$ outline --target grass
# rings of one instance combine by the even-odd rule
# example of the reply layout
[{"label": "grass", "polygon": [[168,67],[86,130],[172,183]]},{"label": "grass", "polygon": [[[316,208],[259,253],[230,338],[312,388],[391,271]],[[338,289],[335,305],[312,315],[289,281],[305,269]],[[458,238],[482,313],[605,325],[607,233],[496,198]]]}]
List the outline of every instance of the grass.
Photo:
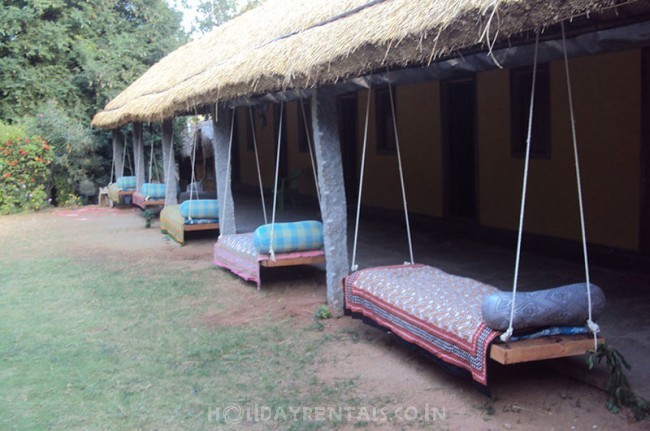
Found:
[{"label": "grass", "polygon": [[[263,319],[256,325],[212,328],[197,322],[208,309],[226,305],[226,287],[214,282],[214,269],[180,273],[159,267],[153,275],[143,276],[143,268],[128,266],[118,270],[97,264],[62,258],[33,259],[7,257],[0,262],[0,428],[18,430],[189,429],[193,430],[229,428],[228,419],[238,419],[237,413],[244,413],[243,422],[257,429],[276,428],[289,429],[334,428],[338,422],[313,421],[301,414],[294,421],[289,410],[292,406],[340,405],[357,403],[349,394],[350,381],[328,386],[315,376],[315,364],[327,345],[319,332],[309,328],[293,328],[282,321]],[[268,418],[268,408],[273,412],[286,412],[290,420],[281,422],[254,420]],[[246,423],[246,412],[253,417]]]}]

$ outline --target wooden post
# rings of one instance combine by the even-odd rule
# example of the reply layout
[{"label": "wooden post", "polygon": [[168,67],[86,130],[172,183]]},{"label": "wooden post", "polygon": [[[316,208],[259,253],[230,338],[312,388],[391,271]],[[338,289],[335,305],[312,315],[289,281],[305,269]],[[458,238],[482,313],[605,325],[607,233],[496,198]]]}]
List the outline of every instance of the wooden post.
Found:
[{"label": "wooden post", "polygon": [[112,130],[113,153],[114,161],[114,181],[123,176],[124,170],[124,161],[123,157],[124,153],[124,145],[122,141],[121,129],[117,128]]},{"label": "wooden post", "polygon": [[324,88],[318,88],[313,92],[311,107],[315,149],[317,164],[321,211],[324,229],[324,241],[326,257],[327,300],[330,307],[335,314],[342,314],[344,303],[341,281],[349,272],[349,264],[347,244],[347,211],[340,142],[338,130],[337,99],[332,89]]},{"label": "wooden post", "polygon": [[234,210],[234,204],[231,186],[232,169],[229,169],[229,152],[231,132],[231,118],[228,110],[222,107],[218,107],[214,116],[212,116],[213,138],[213,152],[215,160],[215,170],[217,186],[217,195],[219,203],[220,234],[236,234],[236,224]]},{"label": "wooden post", "polygon": [[162,124],[162,138],[163,160],[163,169],[166,187],[165,206],[177,204],[177,187],[178,185],[175,158],[173,146],[173,124],[172,119],[165,119]]},{"label": "wooden post", "polygon": [[143,134],[143,127],[141,122],[133,122],[134,149],[133,147],[134,154],[134,158],[136,182],[136,190],[141,190],[143,185],[145,182],[145,164]]}]

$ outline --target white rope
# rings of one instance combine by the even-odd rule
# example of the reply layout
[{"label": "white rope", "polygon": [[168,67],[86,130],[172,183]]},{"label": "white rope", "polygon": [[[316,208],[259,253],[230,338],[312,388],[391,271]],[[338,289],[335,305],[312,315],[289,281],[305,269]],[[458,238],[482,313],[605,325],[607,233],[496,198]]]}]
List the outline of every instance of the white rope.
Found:
[{"label": "white rope", "polygon": [[[126,148],[127,140],[125,139],[123,143],[122,149],[123,151],[122,164],[120,173],[120,177],[124,176],[124,167],[126,159]],[[120,132],[120,136],[121,138],[121,134]]]},{"label": "white rope", "polygon": [[[169,180],[171,173],[173,165],[174,156],[173,147],[173,130],[172,130],[170,142],[170,147],[168,150],[168,159],[169,157],[168,168],[165,177],[165,194],[166,196],[168,191],[167,188],[169,185]],[[167,200],[165,195],[165,201]],[[147,200],[150,197],[146,197]]]},{"label": "white rope", "polygon": [[319,205],[319,209],[321,206],[321,199],[320,190],[319,186],[315,161],[313,154],[311,136],[310,130],[308,126],[304,103],[303,99],[300,99],[300,104],[302,115],[303,122],[309,151],[310,161],[315,184],[316,192]]},{"label": "white rope", "polygon": [[151,144],[150,159],[149,168],[149,172],[148,179],[149,177],[149,182],[152,182],[152,171],[153,167],[154,147],[154,136],[150,126]]},{"label": "white rope", "polygon": [[275,221],[277,201],[279,171],[281,148],[282,126],[283,118],[284,104],[285,103],[281,102],[280,109],[280,115],[279,119],[277,147],[276,164],[274,184],[274,195],[272,213],[272,217],[270,239],[270,256],[272,261],[275,261],[275,254],[273,246],[274,240]]},{"label": "white rope", "polygon": [[255,124],[252,106],[249,105],[249,112],[250,122],[252,130],[252,136],[255,158],[257,170],[259,187],[263,214],[265,224],[268,224],[267,214],[266,211],[264,194],[263,185],[259,160],[259,156],[256,138]]},{"label": "white rope", "polygon": [[598,350],[598,339],[597,335],[600,330],[599,326],[592,319],[592,304],[591,297],[590,274],[589,268],[587,246],[585,222],[583,201],[581,179],[578,154],[576,129],[572,95],[567,51],[566,46],[564,23],[562,21],[561,25],[567,88],[570,113],[574,157],[577,186],[581,227],[582,242],[584,261],[588,306],[588,315],[587,324],[594,337],[594,350]]},{"label": "white rope", "polygon": [[116,141],[115,136],[117,132],[116,131],[113,135],[112,146],[112,154],[111,173],[109,183],[109,185],[113,183],[114,176],[115,160]]},{"label": "white rope", "polygon": [[362,152],[362,157],[360,171],[359,188],[357,202],[357,206],[354,237],[351,272],[357,271],[358,267],[356,260],[357,249],[358,241],[359,225],[362,196],[365,169],[365,165],[368,136],[370,105],[371,101],[372,89],[369,85],[368,92],[364,131],[364,136]]},{"label": "white rope", "polygon": [[410,264],[414,264],[412,241],[408,211],[406,192],[400,148],[397,127],[395,105],[393,98],[392,89],[388,75],[389,71],[387,69],[387,75],[389,95],[391,104],[392,119],[395,139],[401,187],[403,204],[409,249]]},{"label": "white rope", "polygon": [[[230,182],[231,168],[232,149],[234,133],[235,117],[236,109],[234,108],[232,109],[231,128],[230,133],[228,153],[226,175],[226,179],[224,187],[223,218],[225,219],[226,210],[228,201],[228,192],[230,188],[231,180]],[[221,229],[220,231],[219,237],[221,237]]]},{"label": "white rope", "polygon": [[192,218],[192,206],[194,191],[196,188],[195,179],[196,181],[195,170],[195,164],[197,141],[199,145],[201,140],[197,138],[197,134],[195,131],[193,138],[193,145],[191,159],[191,174],[190,191],[188,215],[190,216],[188,218],[191,222]]},{"label": "white rope", "polygon": [[537,57],[538,51],[539,33],[537,33],[535,45],[533,65],[533,74],[531,82],[531,93],[529,111],[525,158],[520,213],[515,265],[511,302],[509,322],[508,329],[499,338],[506,343],[512,335],[514,329],[513,326],[515,311],[521,251],[522,239],[524,220],[529,166],[533,118],[537,67]]}]

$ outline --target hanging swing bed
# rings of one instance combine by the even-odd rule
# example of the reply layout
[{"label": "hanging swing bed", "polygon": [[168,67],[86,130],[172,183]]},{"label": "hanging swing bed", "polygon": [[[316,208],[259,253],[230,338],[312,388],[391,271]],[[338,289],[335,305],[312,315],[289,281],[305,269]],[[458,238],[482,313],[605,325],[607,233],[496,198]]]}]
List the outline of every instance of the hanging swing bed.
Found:
[{"label": "hanging swing bed", "polygon": [[[152,171],[154,156],[154,145],[153,136],[152,134],[149,170],[149,182],[142,185],[141,189],[133,194],[132,203],[143,210],[160,208],[165,205],[166,184],[158,182],[152,182]],[[170,156],[169,168],[167,172],[169,175],[173,161],[173,156]]]},{"label": "hanging swing bed", "polygon": [[[259,187],[265,224],[257,228],[254,232],[224,235],[220,235],[214,247],[214,264],[229,270],[246,281],[254,281],[259,291],[261,284],[261,267],[272,268],[290,266],[320,264],[325,263],[323,228],[321,221],[309,220],[285,223],[276,223],[276,211],[278,204],[278,191],[282,127],[279,128],[276,159],[272,219],[269,225],[267,218],[255,131],[255,125],[251,107],[248,112],[251,120],[253,146],[256,159]],[[317,194],[320,200],[311,140],[307,131],[307,140]],[[232,144],[234,121],[234,114],[231,130],[229,158],[232,153]],[[304,104],[300,103],[303,121],[306,123]],[[284,103],[280,108],[280,125],[284,112]],[[227,167],[230,169],[230,159]],[[231,176],[229,171],[227,177]]]},{"label": "hanging swing bed", "polygon": [[[108,187],[109,206],[112,207],[116,205],[119,206],[123,206],[130,205],[136,186],[136,176],[121,176],[113,183],[114,176],[115,160],[115,150],[113,154],[111,169],[111,178]],[[123,167],[126,160],[126,148],[123,148],[122,161],[122,165]]]},{"label": "hanging swing bed", "polygon": [[156,208],[164,206],[166,189],[165,184],[157,183],[144,183],[140,191],[133,193],[133,204],[145,211],[146,210],[152,208]]},{"label": "hanging swing bed", "polygon": [[565,60],[580,212],[586,282],[540,291],[517,293],[517,287],[526,194],[537,59],[537,47],[536,43],[524,177],[513,288],[512,292],[503,292],[494,287],[469,278],[449,274],[434,267],[414,263],[406,198],[392,94],[389,84],[403,201],[410,255],[410,261],[400,265],[370,268],[359,270],[356,264],[356,254],[368,124],[368,110],[366,114],[366,135],[364,142],[351,273],[342,281],[346,313],[387,329],[408,343],[422,349],[430,356],[453,369],[469,375],[487,394],[487,357],[503,365],[584,354],[605,341],[598,335],[599,329],[592,319],[604,308],[605,300],[602,290],[590,282],[588,264],[580,179],[568,64],[565,49]]},{"label": "hanging swing bed", "polygon": [[178,205],[173,205],[165,206],[161,212],[160,217],[160,228],[162,232],[168,235],[178,243],[184,245],[186,240],[185,233],[190,232],[218,230],[220,226],[219,224],[218,199],[204,199],[198,198],[202,192],[198,191],[195,172],[196,148],[200,143],[195,137],[191,158],[191,165],[192,175],[189,190],[189,198],[185,201]]}]

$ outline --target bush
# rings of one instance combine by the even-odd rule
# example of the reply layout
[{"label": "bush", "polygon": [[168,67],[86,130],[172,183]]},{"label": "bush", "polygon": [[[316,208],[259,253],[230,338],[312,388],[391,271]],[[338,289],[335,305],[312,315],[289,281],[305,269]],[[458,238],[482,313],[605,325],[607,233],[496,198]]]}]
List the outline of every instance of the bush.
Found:
[{"label": "bush", "polygon": [[0,122],[0,213],[5,214],[26,211],[38,210],[48,204],[46,188],[50,172],[50,168],[54,155],[53,148],[40,136],[28,137],[24,130],[16,126],[6,126]]},{"label": "bush", "polygon": [[95,176],[101,169],[101,161],[95,152],[96,143],[90,130],[79,120],[71,116],[55,101],[49,101],[43,104],[36,115],[25,119],[26,128],[31,134],[43,136],[56,149],[51,169],[51,177],[46,189],[58,206],[76,205],[80,203],[79,195],[85,195],[90,188],[96,188]]}]

